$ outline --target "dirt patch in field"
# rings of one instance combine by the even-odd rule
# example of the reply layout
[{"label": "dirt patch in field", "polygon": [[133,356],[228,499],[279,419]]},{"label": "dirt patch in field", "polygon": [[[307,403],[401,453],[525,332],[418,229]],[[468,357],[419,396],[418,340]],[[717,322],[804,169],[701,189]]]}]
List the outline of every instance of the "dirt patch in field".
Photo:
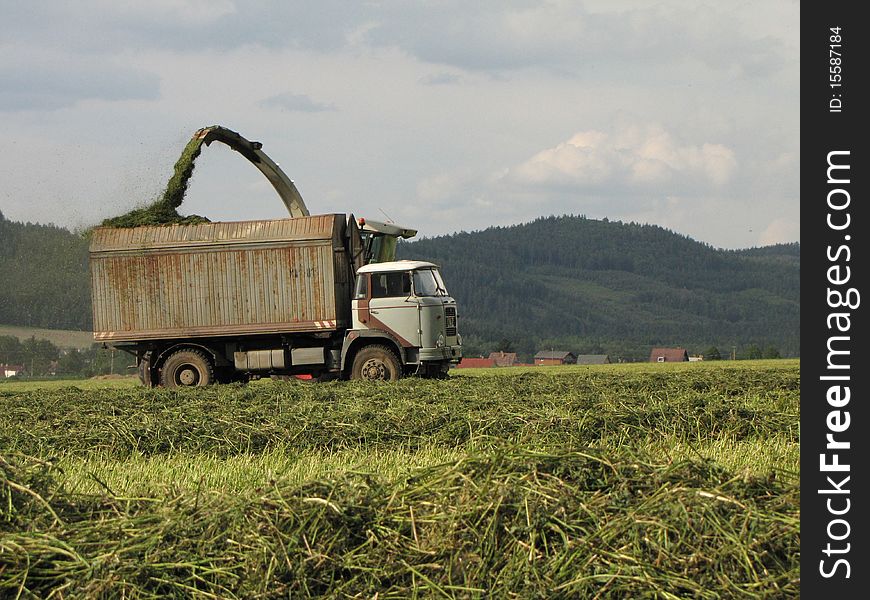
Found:
[{"label": "dirt patch in field", "polygon": [[162,196],[146,207],[135,209],[123,215],[106,219],[100,225],[109,227],[128,228],[142,226],[176,224],[195,224],[209,221],[206,217],[195,215],[181,215],[177,210],[183,202],[190,180],[193,174],[196,159],[200,155],[204,137],[199,135],[199,130],[191,139],[185,147],[175,165],[173,174],[170,178]]}]

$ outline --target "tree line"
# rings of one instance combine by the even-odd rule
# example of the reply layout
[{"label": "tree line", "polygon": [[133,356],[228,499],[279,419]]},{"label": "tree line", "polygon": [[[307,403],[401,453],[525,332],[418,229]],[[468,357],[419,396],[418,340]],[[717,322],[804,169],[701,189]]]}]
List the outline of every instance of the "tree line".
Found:
[{"label": "tree line", "polygon": [[87,377],[113,373],[124,374],[135,373],[126,367],[135,362],[128,354],[103,348],[96,344],[86,349],[62,349],[47,340],[32,337],[22,340],[13,336],[1,335],[0,340],[0,366],[20,366],[24,368],[24,377],[48,377],[52,376],[77,377]]},{"label": "tree line", "polygon": [[91,328],[92,319],[88,270],[88,240],[61,227],[8,221],[0,211],[0,314],[0,324],[57,329],[87,330]]}]

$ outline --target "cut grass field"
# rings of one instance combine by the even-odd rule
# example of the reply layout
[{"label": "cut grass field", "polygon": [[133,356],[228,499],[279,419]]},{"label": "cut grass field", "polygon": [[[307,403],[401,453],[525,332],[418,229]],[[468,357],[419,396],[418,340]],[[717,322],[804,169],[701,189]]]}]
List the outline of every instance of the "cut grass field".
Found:
[{"label": "cut grass field", "polygon": [[394,384],[266,382],[173,392],[106,385],[0,388],[0,590],[29,596],[220,597],[594,597],[797,597],[799,581],[799,363],[793,360],[680,365],[629,365],[465,371],[445,381],[404,380]]}]

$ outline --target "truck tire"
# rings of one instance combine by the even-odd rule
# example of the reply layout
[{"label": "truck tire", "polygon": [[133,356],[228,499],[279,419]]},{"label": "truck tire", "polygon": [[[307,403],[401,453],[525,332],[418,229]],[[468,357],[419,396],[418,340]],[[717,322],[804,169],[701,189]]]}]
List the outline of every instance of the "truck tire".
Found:
[{"label": "truck tire", "polygon": [[431,379],[447,379],[449,376],[449,363],[436,363],[428,366],[425,377]]},{"label": "truck tire", "polygon": [[351,379],[358,380],[369,380],[392,381],[398,380],[402,373],[400,361],[393,351],[382,345],[370,345],[361,349],[354,358],[351,373]]},{"label": "truck tire", "polygon": [[170,355],[165,361],[161,370],[160,381],[163,386],[167,388],[204,386],[214,382],[214,371],[210,359],[203,353],[196,350],[179,350]]}]

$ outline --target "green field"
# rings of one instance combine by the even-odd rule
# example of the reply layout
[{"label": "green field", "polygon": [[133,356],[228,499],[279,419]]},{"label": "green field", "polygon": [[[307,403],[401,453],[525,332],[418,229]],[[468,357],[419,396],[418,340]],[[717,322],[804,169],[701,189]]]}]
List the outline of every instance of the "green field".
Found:
[{"label": "green field", "polygon": [[315,597],[351,598],[474,597],[797,597],[799,586],[799,361],[741,361],[713,363],[465,370],[444,381],[408,379],[393,384],[272,382],[175,391],[142,389],[129,380],[67,384],[10,383],[0,385],[0,595],[27,597],[228,598]]},{"label": "green field", "polygon": [[34,328],[0,324],[0,336],[11,336],[23,340],[33,337],[37,339],[44,339],[49,341],[57,347],[66,349],[68,348],[85,349],[89,348],[94,344],[93,333],[89,331],[80,331]]}]

